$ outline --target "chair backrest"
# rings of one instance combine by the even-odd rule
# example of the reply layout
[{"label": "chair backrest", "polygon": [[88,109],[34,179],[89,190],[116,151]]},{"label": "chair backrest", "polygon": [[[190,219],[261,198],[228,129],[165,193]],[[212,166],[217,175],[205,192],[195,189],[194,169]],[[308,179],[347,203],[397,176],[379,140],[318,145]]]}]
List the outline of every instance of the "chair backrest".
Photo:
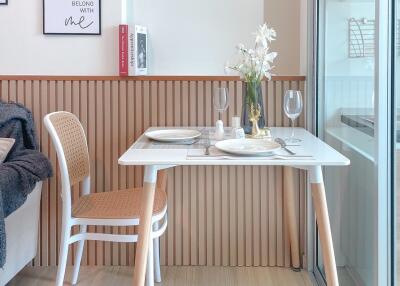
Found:
[{"label": "chair backrest", "polygon": [[[67,203],[66,208],[71,209],[71,186],[76,184],[85,180],[88,182],[90,173],[89,156],[86,138],[83,128],[78,118],[74,114],[63,111],[51,113],[45,116],[44,123],[49,133],[56,150],[58,156],[62,182],[62,191],[63,203]],[[83,187],[87,190],[87,185]]]},{"label": "chair backrest", "polygon": [[[74,114],[63,111],[47,114],[44,119],[44,124],[49,133],[57,153],[61,174],[62,186],[63,211],[65,216],[71,217],[71,187],[76,184],[83,181],[83,194],[88,194],[90,191],[90,171],[89,156],[87,142],[84,130],[79,120]],[[157,187],[161,190],[165,191],[167,182],[167,173],[165,169],[158,172],[157,181]]]}]

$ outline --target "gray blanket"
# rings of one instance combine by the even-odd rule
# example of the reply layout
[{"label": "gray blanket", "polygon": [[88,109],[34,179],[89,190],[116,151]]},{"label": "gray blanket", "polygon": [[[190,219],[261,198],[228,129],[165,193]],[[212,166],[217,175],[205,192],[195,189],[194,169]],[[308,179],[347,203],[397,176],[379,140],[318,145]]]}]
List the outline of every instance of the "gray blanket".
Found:
[{"label": "gray blanket", "polygon": [[50,163],[46,157],[38,151],[38,146],[31,112],[21,105],[10,103],[4,103],[0,101],[0,137],[5,138],[13,138],[16,140],[14,145],[7,157],[4,163],[0,164],[0,267],[4,267],[6,256],[6,240],[4,219],[24,203],[28,195],[34,188],[37,182],[52,176],[52,168]]}]

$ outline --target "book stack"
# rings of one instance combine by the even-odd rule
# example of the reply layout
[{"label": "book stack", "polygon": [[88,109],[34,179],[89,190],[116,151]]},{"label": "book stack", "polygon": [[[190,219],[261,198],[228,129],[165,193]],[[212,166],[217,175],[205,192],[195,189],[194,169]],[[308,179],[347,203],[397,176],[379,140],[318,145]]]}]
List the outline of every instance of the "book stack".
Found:
[{"label": "book stack", "polygon": [[147,45],[147,28],[142,26],[137,25],[133,25],[121,24],[119,27],[119,76],[125,76],[146,75],[147,73],[148,60]]}]

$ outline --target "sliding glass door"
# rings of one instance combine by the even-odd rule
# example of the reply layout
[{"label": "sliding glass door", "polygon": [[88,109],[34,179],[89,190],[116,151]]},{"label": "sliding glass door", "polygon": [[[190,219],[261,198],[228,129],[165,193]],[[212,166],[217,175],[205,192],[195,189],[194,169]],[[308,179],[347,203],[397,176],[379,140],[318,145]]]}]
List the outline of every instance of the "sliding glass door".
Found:
[{"label": "sliding glass door", "polygon": [[[317,20],[317,49],[316,53],[317,67],[315,72],[317,97],[317,113],[316,126],[319,137],[351,160],[351,166],[344,168],[327,168],[324,173],[334,246],[340,284],[341,286],[362,285],[387,285],[388,280],[390,228],[389,224],[390,204],[390,152],[389,91],[386,83],[388,78],[389,44],[387,30],[389,26],[389,0],[378,1],[372,0],[322,0],[315,1]],[[318,282],[323,284],[325,275],[318,238],[316,233],[315,263],[314,270]],[[381,16],[386,14],[386,20]]]},{"label": "sliding glass door", "polygon": [[393,176],[394,193],[393,194],[394,210],[393,214],[394,222],[392,250],[393,250],[392,255],[395,264],[393,268],[393,275],[394,285],[400,285],[400,0],[395,0],[394,5],[393,41],[394,40],[392,47],[393,49],[392,55],[393,53],[394,70],[393,68],[394,76],[393,86],[394,92],[394,100],[393,109],[395,116],[393,116],[394,137],[393,144],[394,144],[393,153],[395,159],[393,166],[394,171]]}]

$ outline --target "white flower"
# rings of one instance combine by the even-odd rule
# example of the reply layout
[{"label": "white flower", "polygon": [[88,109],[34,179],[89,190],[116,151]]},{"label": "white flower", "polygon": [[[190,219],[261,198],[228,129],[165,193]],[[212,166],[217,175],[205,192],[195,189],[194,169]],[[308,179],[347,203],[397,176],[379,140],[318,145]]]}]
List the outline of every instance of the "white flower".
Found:
[{"label": "white flower", "polygon": [[272,53],[267,53],[265,56],[266,61],[267,61],[272,63],[277,56],[277,53],[275,52],[270,52]]},{"label": "white flower", "polygon": [[274,66],[271,66],[278,53],[269,51],[269,45],[276,37],[276,33],[274,29],[267,26],[267,23],[259,27],[257,32],[255,34],[255,47],[247,49],[243,44],[238,44],[236,48],[238,52],[238,59],[236,64],[232,66],[227,63],[226,67],[236,72],[247,81],[261,81],[263,77],[271,79],[271,71]]},{"label": "white flower", "polygon": [[257,32],[255,33],[254,33],[256,37],[256,44],[258,44],[262,46],[263,47],[268,47],[269,43],[274,40],[275,40],[276,34],[275,30],[271,28],[267,28],[269,27],[265,24],[261,26],[260,26]]},{"label": "white flower", "polygon": [[259,27],[258,34],[261,38],[264,38],[270,42],[274,40],[275,40],[276,35],[276,31],[272,28],[269,28],[265,22],[264,24]]}]

